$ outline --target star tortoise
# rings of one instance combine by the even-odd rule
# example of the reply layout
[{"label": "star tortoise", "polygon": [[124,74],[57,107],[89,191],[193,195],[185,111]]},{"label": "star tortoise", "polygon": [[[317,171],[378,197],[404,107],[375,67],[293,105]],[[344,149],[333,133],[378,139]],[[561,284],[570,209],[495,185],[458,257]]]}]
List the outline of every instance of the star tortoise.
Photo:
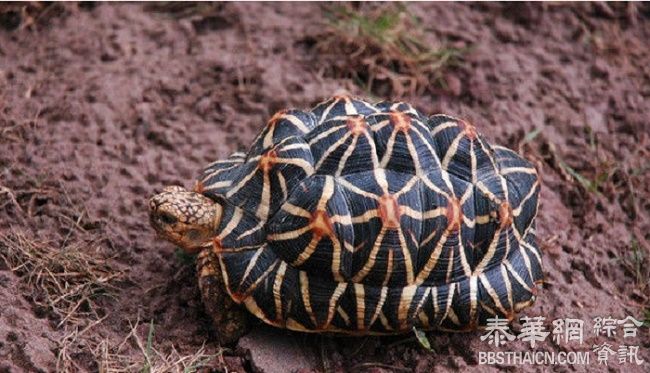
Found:
[{"label": "star tortoise", "polygon": [[235,341],[246,329],[245,309],[270,325],[301,331],[355,334],[393,334],[417,328],[460,331],[473,329],[496,316],[512,320],[514,314],[533,303],[542,278],[541,255],[535,240],[535,224],[540,186],[535,168],[512,150],[488,143],[469,122],[442,114],[427,117],[408,104],[383,102],[374,104],[348,97],[333,97],[309,111],[283,110],[274,115],[246,153],[235,153],[206,167],[192,192],[172,185],[150,199],[150,222],[160,236],[198,255],[199,285],[207,311],[211,314],[222,342]]}]

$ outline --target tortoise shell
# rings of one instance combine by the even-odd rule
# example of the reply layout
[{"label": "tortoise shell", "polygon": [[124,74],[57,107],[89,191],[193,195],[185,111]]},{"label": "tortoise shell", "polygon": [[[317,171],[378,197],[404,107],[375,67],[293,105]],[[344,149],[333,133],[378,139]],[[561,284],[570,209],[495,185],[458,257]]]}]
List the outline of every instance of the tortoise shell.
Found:
[{"label": "tortoise shell", "polygon": [[535,240],[535,224],[540,186],[535,168],[512,150],[489,144],[468,122],[445,115],[425,116],[408,104],[383,102],[376,104],[346,97],[335,97],[307,111],[287,110],[275,114],[246,153],[237,153],[207,166],[195,189],[224,206],[223,215],[210,252],[218,257],[227,293],[267,324],[302,331],[326,331],[359,334],[395,333],[416,327],[423,329],[466,330],[485,324],[487,319],[497,316],[509,319],[535,300],[536,284],[542,280],[541,255]]}]

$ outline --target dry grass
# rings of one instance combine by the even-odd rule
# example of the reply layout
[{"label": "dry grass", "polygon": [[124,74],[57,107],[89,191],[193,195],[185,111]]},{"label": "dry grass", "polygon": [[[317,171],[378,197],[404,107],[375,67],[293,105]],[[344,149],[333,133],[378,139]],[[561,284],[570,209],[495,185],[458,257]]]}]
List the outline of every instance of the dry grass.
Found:
[{"label": "dry grass", "polygon": [[409,13],[405,6],[397,3],[392,3],[369,9],[337,4],[324,8],[328,21],[325,34],[317,36],[315,47],[320,59],[320,65],[325,66],[324,74],[338,78],[347,78],[352,80],[370,93],[385,97],[401,97],[407,95],[419,95],[444,85],[443,74],[446,68],[457,64],[465,51],[441,45],[432,45],[425,41],[417,18]]},{"label": "dry grass", "polygon": [[[200,368],[210,366],[219,355],[207,354],[204,345],[192,354],[186,355],[180,353],[173,345],[166,354],[154,345],[154,325],[150,323],[148,332],[146,336],[142,336],[138,331],[141,324],[139,319],[130,325],[130,332],[121,340],[116,341],[108,338],[103,338],[96,333],[86,333],[103,322],[105,318],[96,321],[82,329],[76,326],[60,341],[56,369],[61,372],[72,372],[88,370],[87,364],[92,364],[92,370],[96,370],[102,373],[118,373],[135,372],[148,373],[171,372],[181,372],[186,373],[195,372]],[[88,361],[81,363],[79,357],[82,351],[86,353]]]},{"label": "dry grass", "polygon": [[[146,373],[171,372],[196,372],[199,368],[207,366],[216,356],[207,354],[203,346],[191,355],[180,354],[173,345],[168,353],[163,353],[154,346],[154,324],[150,324],[146,340],[138,333],[139,319],[131,325],[131,331],[120,344],[113,345],[106,339],[102,340],[94,349],[93,354],[95,355],[100,372],[105,373],[139,372]],[[128,354],[133,344],[136,348],[137,354]]]},{"label": "dry grass", "polygon": [[65,372],[86,370],[77,355],[85,353],[89,354],[88,348],[93,345],[94,339],[87,332],[101,323],[107,317],[98,302],[100,297],[112,296],[117,292],[114,283],[124,277],[124,273],[111,267],[100,251],[100,244],[96,242],[87,242],[83,240],[70,240],[69,234],[60,245],[28,238],[23,233],[15,232],[0,234],[0,259],[19,277],[22,284],[23,295],[35,305],[36,310],[57,323],[56,327],[67,331],[65,337],[58,341],[57,362],[57,371]]},{"label": "dry grass", "polygon": [[96,304],[98,297],[110,295],[113,288],[113,282],[123,277],[123,273],[110,267],[98,253],[99,245],[77,241],[61,247],[54,247],[47,242],[42,242],[30,239],[21,233],[12,232],[0,235],[0,257],[21,280],[26,286],[25,296],[52,319],[58,322],[58,328],[68,323],[75,324],[87,320],[97,320],[102,317]]},{"label": "dry grass", "polygon": [[70,331],[58,342],[58,351],[57,355],[56,368],[58,372],[76,372],[85,370],[77,361],[75,356],[79,351],[80,344],[86,348],[90,345],[97,345],[93,343],[94,339],[85,334],[90,330],[104,321],[106,317],[95,321],[82,329],[78,326],[72,326]]},{"label": "dry grass", "polygon": [[[33,304],[36,311],[54,322],[56,328],[63,331],[64,337],[57,341],[57,352],[56,371],[65,372],[91,371],[110,372],[192,372],[214,360],[214,356],[207,354],[204,347],[189,355],[182,354],[173,347],[164,350],[153,345],[153,324],[148,335],[143,337],[138,333],[140,323],[138,318],[124,338],[106,332],[105,321],[109,315],[105,297],[119,297],[119,281],[128,281],[126,272],[121,270],[119,264],[105,254],[107,237],[102,233],[100,223],[87,220],[88,214],[82,202],[73,201],[61,185],[55,190],[36,188],[17,192],[0,185],[0,198],[4,197],[4,206],[13,206],[22,216],[32,216],[36,209],[31,201],[46,194],[49,199],[56,201],[55,215],[59,225],[61,236],[48,240],[36,240],[18,230],[0,234],[0,264],[4,263],[20,278],[22,295]],[[28,200],[26,209],[19,202]]]},{"label": "dry grass", "polygon": [[5,195],[7,197],[2,199],[6,200],[0,204],[0,208],[4,208],[10,204],[12,204],[21,215],[25,213],[22,209],[22,208],[18,202],[14,193],[12,190],[0,184],[0,196]]}]

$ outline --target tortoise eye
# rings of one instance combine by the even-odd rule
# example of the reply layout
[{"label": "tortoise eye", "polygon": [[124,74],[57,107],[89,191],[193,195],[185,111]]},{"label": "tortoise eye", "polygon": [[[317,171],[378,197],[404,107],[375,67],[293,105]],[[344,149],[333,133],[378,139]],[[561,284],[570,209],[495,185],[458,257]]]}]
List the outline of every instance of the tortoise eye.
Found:
[{"label": "tortoise eye", "polygon": [[171,225],[176,223],[177,221],[176,217],[166,213],[163,213],[159,215],[158,219],[165,224]]}]

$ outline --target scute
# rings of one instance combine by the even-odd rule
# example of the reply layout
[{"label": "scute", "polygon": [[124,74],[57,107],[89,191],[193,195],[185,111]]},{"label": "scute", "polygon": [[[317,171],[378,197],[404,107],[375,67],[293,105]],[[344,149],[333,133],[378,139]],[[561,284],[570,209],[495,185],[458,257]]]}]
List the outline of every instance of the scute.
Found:
[{"label": "scute", "polygon": [[434,141],[427,128],[417,115],[407,112],[397,111],[372,115],[368,117],[372,129],[380,167],[388,169],[416,174],[421,174],[429,170],[440,167],[440,163],[434,151]]},{"label": "scute", "polygon": [[289,137],[260,155],[249,156],[246,162],[238,166],[237,170],[233,172],[231,186],[224,195],[230,202],[254,214],[260,219],[264,221],[277,210],[282,202],[288,197],[291,187],[313,173],[313,167],[314,161],[309,147],[301,137]]},{"label": "scute", "polygon": [[355,250],[353,265],[354,282],[374,285],[403,286],[413,283],[418,252],[417,248],[421,233],[421,223],[417,215],[421,210],[421,200],[419,179],[415,175],[380,169],[347,176],[339,180],[345,191],[347,203],[352,215],[351,219],[354,224]]},{"label": "scute", "polygon": [[352,115],[342,119],[332,119],[324,122],[308,134],[305,139],[309,144],[314,158],[318,160],[315,164],[315,173],[338,176],[371,170],[378,167],[377,155],[371,129],[364,116]]},{"label": "scute", "polygon": [[426,203],[440,210],[439,215],[430,222],[425,219],[425,227],[419,253],[418,270],[418,282],[429,285],[440,285],[457,281],[462,278],[469,276],[476,263],[474,256],[475,250],[473,238],[474,227],[472,223],[475,219],[474,202],[470,184],[454,176],[449,177],[450,188],[443,180],[443,173],[433,172],[427,175],[424,185],[423,195]]},{"label": "scute", "polygon": [[200,180],[200,189],[206,195],[229,206],[225,224],[234,226],[232,233],[214,242],[231,296],[268,324],[304,331],[328,331],[359,334],[404,332],[413,328],[463,330],[486,324],[487,318],[496,316],[509,318],[535,300],[536,286],[542,279],[541,254],[535,241],[535,223],[540,185],[535,168],[510,149],[489,144],[469,122],[446,115],[426,117],[409,104],[385,102],[374,104],[347,97],[333,97],[309,111],[290,110],[277,113],[256,139],[249,152],[209,165]]},{"label": "scute", "polygon": [[435,115],[429,118],[428,125],[435,142],[435,148],[443,169],[451,174],[469,182],[476,183],[479,179],[496,172],[492,147],[476,132],[476,128],[467,121],[444,115]]},{"label": "scute", "polygon": [[313,175],[293,190],[292,194],[267,224],[268,238],[271,249],[280,257],[292,266],[311,273],[317,273],[325,280],[341,282],[350,280],[352,267],[354,234],[347,203],[341,187],[337,184],[332,176]]},{"label": "scute", "polygon": [[214,197],[225,194],[232,185],[232,181],[236,174],[239,170],[239,166],[246,160],[246,154],[241,152],[235,152],[226,159],[216,161],[208,165],[203,171],[197,182],[197,188],[201,192],[210,197]]},{"label": "scute", "polygon": [[364,101],[345,96],[337,96],[323,102],[314,107],[310,112],[316,117],[318,125],[333,118],[344,117],[351,115],[361,115],[366,116],[379,111],[380,110],[373,105]]},{"label": "scute", "polygon": [[292,110],[283,110],[275,114],[270,120],[254,141],[249,151],[249,155],[260,155],[262,154],[281,142],[291,137],[300,137],[305,135],[315,128],[316,124],[316,118],[312,113],[294,109]]}]

